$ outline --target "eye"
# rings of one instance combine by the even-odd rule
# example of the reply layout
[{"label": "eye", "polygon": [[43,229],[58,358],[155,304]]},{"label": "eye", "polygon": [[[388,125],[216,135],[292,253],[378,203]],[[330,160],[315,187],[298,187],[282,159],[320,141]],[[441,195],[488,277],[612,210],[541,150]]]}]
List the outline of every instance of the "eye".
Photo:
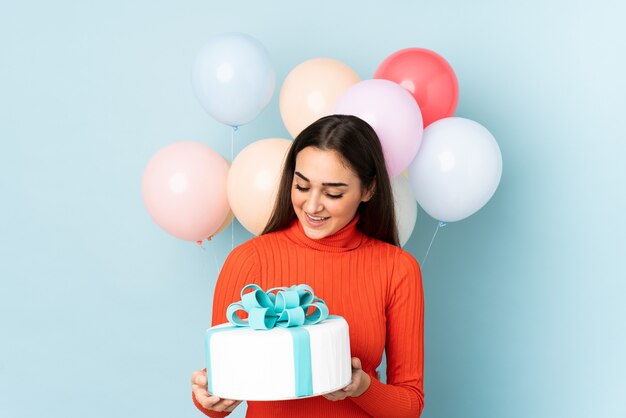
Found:
[{"label": "eye", "polygon": [[332,199],[338,199],[343,197],[343,194],[339,194],[337,195],[326,193],[327,196]]},{"label": "eye", "polygon": [[305,192],[309,190],[309,188],[306,188],[301,186],[297,184],[296,183],[295,188],[300,191]]}]

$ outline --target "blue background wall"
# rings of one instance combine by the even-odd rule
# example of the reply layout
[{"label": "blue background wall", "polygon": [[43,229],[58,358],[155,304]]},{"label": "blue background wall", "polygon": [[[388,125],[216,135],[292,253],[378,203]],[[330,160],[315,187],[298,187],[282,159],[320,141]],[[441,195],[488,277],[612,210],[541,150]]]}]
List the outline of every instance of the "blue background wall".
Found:
[{"label": "blue background wall", "polygon": [[[144,165],[159,148],[179,140],[199,140],[230,156],[230,131],[206,115],[193,96],[189,75],[195,54],[210,36],[227,31],[248,32],[267,46],[277,71],[278,88],[289,70],[304,60],[323,56],[342,60],[367,79],[386,56],[408,46],[425,47],[441,53],[454,68],[461,85],[457,114],[483,123],[496,137],[503,153],[504,171],[500,187],[489,204],[472,217],[440,230],[423,271],[426,297],[426,417],[626,417],[626,320],[624,249],[626,200],[624,159],[626,144],[624,131],[626,52],[625,8],[619,1],[508,1],[384,2],[196,1],[22,1],[3,4],[0,19],[0,255],[0,417],[199,417],[190,400],[189,373],[203,365],[202,338],[210,318],[210,302],[217,269],[230,249],[230,234],[219,236],[203,250],[165,234],[148,217],[139,194]],[[235,152],[256,139],[288,136],[279,116],[277,94],[266,110],[237,134]],[[407,248],[421,261],[437,223],[420,211],[417,228]],[[235,241],[242,242],[251,236],[238,226]]]}]

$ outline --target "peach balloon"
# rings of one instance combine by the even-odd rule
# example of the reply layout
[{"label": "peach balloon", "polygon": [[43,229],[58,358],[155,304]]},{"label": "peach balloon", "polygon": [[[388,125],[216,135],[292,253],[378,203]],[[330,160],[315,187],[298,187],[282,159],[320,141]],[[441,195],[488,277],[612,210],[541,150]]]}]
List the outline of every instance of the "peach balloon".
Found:
[{"label": "peach balloon", "polygon": [[[229,206],[229,212],[221,226],[217,229],[217,231],[210,236],[206,238],[210,240],[217,235],[224,231],[232,222],[234,218],[234,215],[232,211]],[[228,166],[229,171],[230,169],[231,164],[228,160],[224,159]]]},{"label": "peach balloon", "polygon": [[223,223],[214,234],[207,239],[211,239],[225,230],[232,223],[234,216],[234,215],[231,209],[228,214],[224,222]]},{"label": "peach balloon", "polygon": [[228,172],[228,165],[222,156],[206,145],[190,140],[169,145],[158,151],[150,160],[145,169],[142,180],[142,194],[145,205],[150,215],[158,225],[171,234],[182,239],[195,242],[213,235],[224,222],[229,212],[226,189],[226,183]]},{"label": "peach balloon", "polygon": [[333,110],[339,98],[353,85],[361,80],[355,71],[345,64],[337,60],[326,58],[316,58],[304,62],[295,67],[287,76],[282,85],[280,95],[280,111],[283,122],[291,135],[295,137],[306,127],[321,117],[333,114]]},{"label": "peach balloon", "polygon": [[291,145],[291,140],[270,138],[256,141],[246,147],[240,152],[232,163],[228,176],[227,185],[227,193],[231,209],[241,224],[254,235],[259,235],[264,228],[272,212],[281,176],[285,157]]}]

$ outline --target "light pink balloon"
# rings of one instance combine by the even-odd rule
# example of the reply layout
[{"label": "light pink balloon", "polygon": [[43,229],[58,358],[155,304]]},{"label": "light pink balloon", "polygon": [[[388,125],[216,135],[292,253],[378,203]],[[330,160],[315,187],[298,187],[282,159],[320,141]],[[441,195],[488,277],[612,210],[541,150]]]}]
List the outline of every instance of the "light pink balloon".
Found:
[{"label": "light pink balloon", "polygon": [[386,80],[374,79],[359,82],[347,90],[338,101],[334,110],[334,114],[345,114],[357,116],[371,125],[379,137],[383,150],[387,169],[390,177],[394,178],[407,168],[416,155],[420,146],[423,132],[423,123],[420,109],[410,93],[396,83]]},{"label": "light pink balloon", "polygon": [[226,186],[229,167],[224,158],[206,145],[191,141],[185,141],[166,146],[157,152],[148,163],[145,169],[142,182],[142,193],[145,206],[156,223],[165,230],[178,238],[190,241],[198,241],[211,237],[222,225],[229,213]]}]

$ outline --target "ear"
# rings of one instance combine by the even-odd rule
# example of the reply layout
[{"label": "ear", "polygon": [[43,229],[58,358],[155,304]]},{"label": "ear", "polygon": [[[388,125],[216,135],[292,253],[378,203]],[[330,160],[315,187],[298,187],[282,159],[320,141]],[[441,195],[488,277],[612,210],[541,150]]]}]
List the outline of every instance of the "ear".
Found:
[{"label": "ear", "polygon": [[363,194],[361,201],[363,202],[367,202],[374,196],[376,187],[376,183],[375,180],[374,180],[371,185]]}]

